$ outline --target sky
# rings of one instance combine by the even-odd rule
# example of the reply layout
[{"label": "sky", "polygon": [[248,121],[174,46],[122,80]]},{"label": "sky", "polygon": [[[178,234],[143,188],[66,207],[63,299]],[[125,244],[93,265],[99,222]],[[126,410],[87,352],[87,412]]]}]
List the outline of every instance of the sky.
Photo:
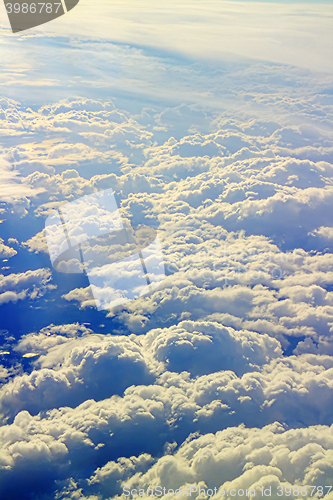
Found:
[{"label": "sky", "polygon": [[[154,491],[154,498],[170,499],[177,489],[179,498],[250,498],[333,499],[333,221],[333,2],[140,1],[81,0],[74,9],[54,21],[13,35],[2,3],[0,9],[0,496],[2,500],[123,500]],[[110,258],[112,236],[104,236],[113,226],[95,200],[105,192],[113,196],[124,227],[137,227],[148,234],[139,248],[157,236],[164,270],[142,251],[151,289],[138,297],[107,308],[108,296],[135,285],[141,274],[133,260],[115,268],[119,274],[117,285],[100,263]],[[80,250],[90,268],[84,273],[71,273],[65,259],[55,266],[48,245],[47,221],[63,220],[78,206],[83,225],[69,227],[69,237],[92,241]],[[90,272],[103,279],[97,294]]]}]

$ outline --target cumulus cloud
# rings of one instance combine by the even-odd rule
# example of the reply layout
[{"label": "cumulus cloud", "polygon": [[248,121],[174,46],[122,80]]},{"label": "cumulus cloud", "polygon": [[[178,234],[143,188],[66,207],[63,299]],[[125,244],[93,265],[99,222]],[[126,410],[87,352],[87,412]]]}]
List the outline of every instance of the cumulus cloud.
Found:
[{"label": "cumulus cloud", "polygon": [[[137,116],[137,122],[115,109],[113,105],[85,99],[74,99],[41,108],[38,119],[62,119],[78,129],[83,141],[90,125],[95,121],[102,127],[110,126],[111,118],[118,125],[129,123],[136,129],[135,144],[140,136],[140,149],[144,159],[140,165],[124,166],[126,173],[97,174],[87,179],[81,176],[78,170],[71,169],[55,174],[37,171],[26,178],[27,182],[51,192],[55,200],[36,207],[36,215],[49,214],[52,206],[58,209],[64,197],[68,199],[111,187],[115,189],[123,215],[138,223],[148,220],[158,226],[168,270],[173,276],[152,298],[135,304],[135,312],[123,316],[132,329],[157,326],[153,317],[148,318],[145,310],[170,317],[170,311],[180,319],[185,317],[198,318],[202,312],[192,307],[198,298],[209,305],[206,314],[220,314],[219,320],[235,328],[253,329],[276,336],[285,345],[282,335],[311,336],[314,342],[330,333],[332,321],[330,308],[331,254],[312,255],[324,228],[328,228],[332,170],[332,164],[318,159],[324,148],[328,151],[332,143],[331,134],[318,126],[283,125],[283,118],[276,116],[276,121],[260,119],[246,121],[221,117],[212,122],[213,132],[189,134],[160,143],[150,143],[151,132],[138,123],[143,117]],[[169,132],[177,125],[176,136],[194,120],[208,121],[208,116],[188,107],[181,106],[157,115],[155,121]],[[93,305],[91,291],[87,289],[74,289],[62,294],[67,301],[78,301],[84,307]],[[33,251],[47,251],[42,231],[24,243]],[[316,289],[316,297],[310,299],[290,289],[296,285]],[[318,152],[317,159],[299,159],[297,150],[309,147]],[[303,103],[301,113],[311,114],[314,104]],[[118,154],[125,154],[127,146],[121,140],[116,147]],[[39,158],[45,153],[47,144],[38,149]],[[129,142],[128,129],[123,131],[123,138]],[[170,286],[175,287],[172,297],[167,290]],[[146,112],[145,123],[153,118]],[[325,113],[330,109],[328,100],[325,104]],[[325,248],[329,248],[330,242],[326,237]],[[314,140],[323,146],[313,146]],[[233,298],[231,307],[227,295]],[[146,141],[141,148],[142,136]],[[90,114],[88,121],[84,109]],[[277,97],[278,106],[283,106]]]},{"label": "cumulus cloud", "polygon": [[232,370],[238,374],[254,371],[271,360],[279,357],[282,353],[279,342],[265,335],[221,327],[218,323],[208,322],[187,322],[180,323],[177,327],[153,330],[147,335],[125,337],[96,335],[84,325],[75,324],[46,327],[38,333],[32,333],[24,336],[15,349],[22,355],[31,352],[41,355],[34,363],[35,368],[32,373],[18,376],[0,390],[0,403],[3,413],[12,417],[23,408],[35,413],[41,410],[64,405],[74,406],[88,398],[101,399],[116,394],[121,394],[129,385],[148,384],[155,380],[157,376],[166,370],[190,372],[193,376],[211,373],[221,370]]},{"label": "cumulus cloud", "polygon": [[[28,335],[20,344],[19,351],[31,346],[41,354],[32,373],[18,376],[3,387],[0,396],[2,412],[11,417],[24,408],[35,414],[40,410],[65,405],[74,406],[90,397],[102,399],[114,394],[125,392],[122,400],[112,399],[104,404],[111,405],[115,402],[125,409],[135,400],[145,413],[151,404],[158,404],[160,410],[159,417],[165,426],[170,418],[175,419],[175,432],[185,433],[189,430],[211,430],[220,425],[227,426],[233,421],[245,422],[248,426],[259,422],[263,424],[276,420],[288,421],[291,425],[325,423],[332,417],[327,402],[331,398],[332,385],[331,381],[332,361],[330,357],[307,354],[287,359],[281,357],[281,350],[278,342],[265,336],[248,332],[238,332],[220,327],[216,324],[184,322],[178,327],[180,335],[175,339],[176,328],[150,332],[148,336],[104,336],[85,333],[82,338],[69,339],[60,334],[60,338],[52,338],[56,331],[53,326],[51,339],[43,330],[40,335]],[[210,355],[209,343],[214,343],[215,355]],[[227,355],[233,343],[233,355]],[[191,356],[191,351],[199,351]]]},{"label": "cumulus cloud", "polygon": [[66,342],[74,338],[79,338],[85,335],[92,333],[92,330],[85,325],[77,323],[72,324],[63,324],[55,326],[53,324],[40,330],[40,332],[34,332],[23,336],[20,340],[16,347],[16,351],[17,351],[23,354],[30,351],[37,352],[40,354],[46,354],[50,348]]},{"label": "cumulus cloud", "polygon": [[34,299],[40,297],[48,291],[54,289],[56,285],[49,284],[51,277],[51,271],[48,269],[38,269],[34,271],[26,271],[25,273],[9,274],[6,276],[0,276],[0,304],[4,304],[10,302],[16,302],[27,297]]},{"label": "cumulus cloud", "polygon": [[48,327],[37,334],[29,334],[22,339],[16,349],[23,355],[32,351],[41,355],[35,363],[35,368],[31,373],[18,376],[1,389],[2,393],[0,406],[5,415],[14,416],[22,407],[33,413],[37,413],[42,409],[48,409],[58,406],[75,406],[89,398],[102,399],[114,394],[121,394],[125,388],[133,384],[148,383],[154,380],[151,370],[145,361],[144,355],[137,343],[132,338],[97,335],[84,326],[74,324]]},{"label": "cumulus cloud", "polygon": [[4,160],[3,156],[0,156],[1,173],[0,176],[0,200],[3,202],[9,202],[17,205],[17,211],[21,211],[23,206],[23,211],[28,204],[28,196],[32,197],[37,195],[41,190],[36,188],[35,189],[28,185],[23,182],[18,176],[18,172],[12,170],[10,163]]},{"label": "cumulus cloud", "polygon": [[8,247],[0,237],[0,258],[3,259],[7,259],[16,255],[17,253],[17,251],[13,248],[9,246]]},{"label": "cumulus cloud", "polygon": [[[225,491],[225,495],[239,490],[239,497],[243,496],[242,490],[254,490],[253,496],[262,495],[262,486],[271,493],[270,498],[279,499],[277,487],[312,486],[330,486],[322,477],[332,477],[333,466],[332,457],[332,427],[316,426],[307,429],[287,430],[277,422],[261,429],[256,428],[232,427],[226,430],[204,436],[193,436],[173,453],[164,456],[151,465],[151,457],[143,455],[129,459],[120,459],[116,462],[110,462],[102,468],[98,468],[89,480],[90,488],[86,488],[87,493],[99,491],[106,497],[118,494],[121,498],[125,498],[129,490],[133,489],[146,491],[158,487],[175,490],[184,486],[185,495],[192,486],[191,498],[201,498],[199,487],[203,490],[218,488]],[[219,498],[218,494],[212,493],[213,498]],[[162,498],[168,498],[167,492]],[[311,490],[307,491],[309,498]]]},{"label": "cumulus cloud", "polygon": [[260,335],[254,332],[244,331],[237,331],[231,328],[226,328],[217,323],[211,322],[202,322],[185,321],[167,329],[150,330],[142,341],[145,349],[153,355],[156,360],[164,363],[166,369],[177,372],[182,371],[187,371],[194,375],[209,373],[221,370],[231,370],[237,373],[242,373],[253,370],[256,366],[264,364],[272,358],[279,357],[282,353],[279,342],[266,335]]},{"label": "cumulus cloud", "polygon": [[[114,460],[118,454],[162,453],[165,441],[182,443],[192,432],[204,432],[204,436],[181,446],[175,457],[162,458],[144,475],[133,475],[126,484],[142,484],[167,481],[170,487],[196,481],[203,481],[210,485],[253,484],[264,480],[270,470],[283,482],[299,480],[304,484],[320,484],[329,482],[331,466],[325,450],[330,449],[330,427],[316,426],[311,438],[311,427],[291,430],[282,438],[284,429],[281,424],[273,425],[270,430],[232,429],[232,425],[245,421],[250,427],[287,418],[291,426],[301,427],[320,423],[328,425],[332,417],[330,413],[332,361],[330,357],[317,357],[308,355],[300,359],[274,361],[261,372],[245,374],[241,379],[231,372],[219,372],[191,380],[188,374],[163,373],[157,385],[129,387],[122,398],[116,396],[99,402],[87,401],[75,409],[63,408],[33,417],[26,411],[19,412],[12,424],[1,428],[4,469],[2,487],[4,493],[16,491],[26,485],[26,480],[18,486],[14,479],[20,472],[20,466],[30,460],[29,469],[37,484],[51,478],[39,464],[47,457],[45,469],[53,467],[54,478],[60,478],[64,469],[72,476],[79,473],[83,455],[89,471],[97,461]],[[113,484],[124,476],[121,466],[109,464],[94,474],[91,469],[91,482],[110,485],[109,475]],[[216,432],[222,428],[226,429],[217,435],[224,438],[217,447],[220,451],[216,453],[211,449],[216,437],[210,432]],[[190,462],[185,468],[190,475],[183,475],[182,457]],[[317,431],[320,436],[320,448],[313,448]],[[198,460],[195,469],[191,467],[195,456]],[[235,447],[236,436],[230,439],[234,432],[240,436]],[[135,471],[135,466],[130,466],[129,475]],[[208,459],[215,455],[216,465]],[[142,458],[143,468],[149,460]],[[165,469],[165,473],[160,477],[158,472]],[[253,440],[252,447],[247,439]],[[171,463],[174,473],[170,474]],[[200,470],[202,475],[195,475]],[[222,482],[216,484],[217,478]]]},{"label": "cumulus cloud", "polygon": [[23,246],[25,246],[29,251],[37,253],[43,252],[47,254],[48,254],[48,249],[46,237],[45,233],[45,229],[43,229],[43,230],[27,240],[26,242],[22,242]]}]

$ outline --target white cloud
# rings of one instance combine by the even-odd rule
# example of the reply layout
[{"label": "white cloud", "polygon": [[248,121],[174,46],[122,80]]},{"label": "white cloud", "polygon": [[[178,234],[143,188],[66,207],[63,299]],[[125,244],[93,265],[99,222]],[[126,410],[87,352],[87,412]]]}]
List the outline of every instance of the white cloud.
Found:
[{"label": "white cloud", "polygon": [[93,332],[85,325],[81,325],[78,323],[73,324],[51,325],[42,329],[40,332],[34,332],[23,336],[16,347],[16,351],[17,351],[23,354],[29,352],[36,352],[42,354],[46,354],[50,348],[66,342],[73,338],[78,338]]},{"label": "white cloud", "polygon": [[21,340],[16,350],[23,353],[32,351],[41,355],[35,363],[35,370],[30,374],[25,374],[16,377],[0,390],[0,404],[2,411],[5,415],[13,416],[24,407],[31,412],[37,413],[41,410],[67,405],[75,406],[91,397],[99,400],[115,394],[122,393],[125,388],[133,384],[152,382],[155,378],[152,374],[139,345],[133,339],[125,337],[96,335],[84,326],[76,325],[63,325],[58,327],[45,328],[38,334],[29,334]]},{"label": "white cloud", "polygon": [[[26,411],[19,412],[13,424],[1,428],[2,461],[11,468],[4,472],[3,491],[14,491],[27,483],[21,477],[20,465],[29,466],[32,479],[38,483],[52,480],[47,471],[49,467],[53,469],[53,478],[60,478],[65,470],[67,477],[81,477],[81,455],[85,457],[86,470],[91,470],[93,484],[113,495],[116,481],[123,480],[125,485],[166,485],[173,487],[188,483],[204,482],[209,487],[243,483],[249,486],[266,479],[269,471],[283,482],[317,485],[329,482],[332,471],[331,455],[332,441],[330,428],[318,425],[313,427],[294,429],[285,432],[282,424],[273,424],[277,420],[288,418],[295,425],[298,418],[306,425],[316,422],[332,421],[330,413],[332,358],[306,355],[301,359],[275,360],[260,373],[249,373],[240,378],[229,372],[221,372],[191,380],[188,374],[164,373],[158,385],[129,387],[122,398],[117,396],[98,402],[88,400],[76,408],[64,408],[33,417]],[[151,459],[147,456],[107,465],[93,474],[92,466],[98,458],[106,463],[115,455],[130,449],[132,455],[143,453],[160,453],[165,441],[182,443],[189,433],[197,430],[206,433],[201,437],[184,443],[174,455],[161,458],[150,468]],[[230,422],[247,421],[252,428],[234,428]],[[273,423],[269,428],[257,429],[253,428],[268,421]],[[139,468],[144,474],[135,475]],[[214,434],[221,427],[226,430]],[[46,460],[42,468],[39,463]]]},{"label": "white cloud", "polygon": [[[169,277],[149,296],[120,307],[106,318],[91,307],[94,303],[90,288],[68,287],[60,273],[55,276],[62,298],[52,294],[49,269],[13,269],[0,279],[0,299],[4,302],[37,297],[49,290],[47,309],[53,315],[53,298],[63,313],[49,320],[42,309],[33,308],[30,323],[5,362],[21,365],[1,371],[0,399],[4,425],[0,428],[2,472],[1,496],[24,498],[29,494],[53,497],[56,489],[60,498],[106,498],[120,493],[122,484],[144,485],[154,481],[172,485],[186,483],[213,485],[214,481],[232,487],[287,484],[319,484],[332,478],[331,431],[332,413],[332,334],[333,322],[331,220],[333,159],[331,77],[306,74],[297,68],[283,71],[266,63],[238,66],[222,73],[172,63],[132,48],[130,57],[123,59],[119,78],[124,94],[133,87],[133,69],[142,63],[136,79],[137,91],[154,96],[167,92],[156,106],[129,112],[112,103],[83,98],[71,98],[57,102],[56,92],[48,104],[32,110],[7,99],[2,105],[0,129],[6,145],[2,153],[9,184],[28,187],[22,206],[30,211],[27,219],[17,219],[17,207],[0,208],[6,232],[24,244],[6,239],[4,252],[19,252],[12,265],[34,262],[40,268],[47,252],[43,223],[53,210],[59,210],[64,203],[103,189],[114,188],[123,220],[158,228]],[[115,52],[123,55],[125,49],[108,45],[102,64],[107,67]],[[157,70],[163,77],[163,85],[143,85]],[[80,60],[90,56],[92,72],[100,63],[99,56],[91,60],[91,47]],[[93,81],[109,85],[109,76],[104,71]],[[177,101],[188,104],[173,106],[171,96],[177,86]],[[281,354],[289,345],[286,336],[291,336],[291,357]],[[56,323],[37,332],[34,325],[45,325],[47,320]],[[92,321],[88,324],[64,325],[64,321]],[[191,432],[202,432],[202,436],[185,440]],[[96,245],[90,252],[100,251],[98,258],[106,253]],[[8,191],[8,201],[14,201],[12,186]],[[38,354],[35,358],[21,358],[28,353]],[[95,334],[101,325],[106,334]],[[110,86],[107,95],[116,95]],[[75,82],[75,92],[83,88]],[[285,6],[291,13],[296,6]],[[19,199],[24,191],[15,190]]]},{"label": "white cloud", "polygon": [[3,202],[8,202],[17,205],[17,212],[22,211],[22,205],[24,210],[29,204],[28,197],[34,197],[42,190],[38,189],[34,189],[30,186],[22,182],[22,180],[18,177],[18,173],[12,170],[9,163],[5,161],[0,156],[0,200]]},{"label": "white cloud", "polygon": [[16,274],[12,273],[6,276],[0,276],[0,304],[11,302],[16,302],[17,300],[21,300],[27,297],[35,299],[44,295],[47,291],[55,288],[55,286],[48,283],[51,279],[51,271],[48,269],[38,269],[34,271],[27,271],[24,273],[18,273]]},{"label": "white cloud", "polygon": [[[67,35],[78,35],[100,40],[105,40],[143,47],[150,47],[193,58],[214,61],[247,58],[289,64],[324,71],[330,71],[332,51],[331,28],[331,10],[329,5],[321,4],[285,4],[257,2],[219,2],[212,0],[203,4],[198,1],[162,2],[153,6],[147,1],[137,4],[134,0],[125,5],[113,5],[104,0],[95,9],[87,4],[79,6],[70,14],[53,23],[51,30]],[[45,27],[39,27],[38,31],[45,33]],[[110,33],[110,22],[113,22],[113,29]]]},{"label": "white cloud", "polygon": [[333,227],[328,227],[322,226],[315,230],[310,234],[316,237],[322,238],[327,241],[328,240],[329,241],[333,239]]},{"label": "white cloud", "polygon": [[[16,377],[2,388],[0,397],[2,412],[11,417],[24,408],[36,413],[41,410],[67,405],[74,406],[90,397],[102,399],[126,390],[123,399],[104,400],[107,406],[118,400],[120,412],[124,412],[135,399],[145,413],[151,405],[157,404],[160,409],[158,418],[164,426],[170,417],[178,422],[174,432],[185,433],[184,422],[190,430],[212,430],[220,425],[227,426],[233,421],[244,422],[249,425],[287,419],[290,424],[312,424],[317,421],[325,424],[331,413],[327,401],[331,398],[332,384],[332,359],[328,356],[305,354],[300,358],[282,358],[278,342],[265,336],[251,332],[236,332],[213,323],[184,322],[178,326],[180,335],[175,339],[176,328],[150,332],[148,336],[131,337],[93,335],[83,329],[85,335],[81,338],[54,337],[57,331],[53,326],[48,336],[42,331],[40,335],[27,336],[18,347],[22,353],[31,346],[41,354],[32,373]],[[160,375],[155,385],[139,385],[152,383]],[[76,336],[77,325],[71,328]],[[214,348],[209,349],[208,344],[214,342]],[[190,371],[193,375],[206,374],[191,378]],[[233,355],[227,355],[231,350],[233,344]],[[216,353],[208,355],[215,348]]]},{"label": "white cloud", "polygon": [[165,364],[165,368],[171,371],[189,371],[192,375],[197,375],[222,370],[231,370],[241,373],[253,370],[256,366],[264,364],[272,358],[278,357],[282,354],[279,342],[266,335],[260,335],[254,332],[244,331],[236,331],[231,328],[226,328],[214,322],[199,322],[185,321],[167,329],[150,330],[143,338],[142,342],[146,350],[152,354],[156,360]]},{"label": "white cloud", "polygon": [[[203,490],[218,488],[225,489],[226,493],[233,493],[231,489],[244,490],[252,488],[256,490],[256,495],[262,495],[262,485],[266,488],[272,487],[270,498],[279,499],[277,486],[289,487],[306,485],[306,487],[319,485],[324,476],[331,477],[333,469],[332,441],[331,437],[332,429],[324,426],[317,426],[306,429],[297,429],[286,430],[280,423],[275,423],[261,429],[240,427],[232,427],[226,430],[204,436],[194,436],[186,443],[182,444],[176,452],[163,456],[151,465],[149,456],[143,455],[129,459],[120,459],[116,462],[110,462],[105,466],[96,470],[89,482],[90,488],[86,488],[86,492],[95,492],[97,485],[104,498],[135,488],[145,490],[159,486],[167,490],[185,487],[187,494],[192,484],[192,498],[203,498],[199,493],[199,485]],[[306,497],[310,499],[310,488]],[[328,485],[324,479],[323,486]],[[126,498],[124,493],[120,498]],[[168,498],[167,494],[161,497]],[[219,498],[218,494],[212,497]]]},{"label": "white cloud", "polygon": [[17,253],[17,251],[13,248],[4,244],[4,239],[3,241],[0,237],[0,258],[3,259],[7,259],[16,255]]},{"label": "white cloud", "polygon": [[46,241],[45,229],[43,229],[43,230],[25,242],[22,243],[24,247],[28,248],[29,251],[38,253],[43,252],[47,254],[48,252],[47,239]]}]

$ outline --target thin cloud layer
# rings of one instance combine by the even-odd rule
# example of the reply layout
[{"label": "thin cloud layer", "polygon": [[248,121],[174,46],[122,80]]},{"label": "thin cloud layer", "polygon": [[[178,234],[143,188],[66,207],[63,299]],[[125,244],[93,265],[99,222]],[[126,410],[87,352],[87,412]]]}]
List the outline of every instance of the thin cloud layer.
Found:
[{"label": "thin cloud layer", "polygon": [[[264,2],[236,2],[211,0],[203,5],[200,1],[163,2],[153,5],[147,1],[141,2],[139,7],[135,0],[124,4],[111,4],[105,0],[97,6],[80,5],[71,16],[67,16],[51,26],[63,35],[73,34],[99,40],[103,39],[136,47],[150,47],[196,59],[215,60],[245,58],[295,65],[325,72],[331,70],[332,43],[331,34],[332,12],[329,5],[297,4],[283,4]],[[36,31],[45,32],[45,26]]]}]

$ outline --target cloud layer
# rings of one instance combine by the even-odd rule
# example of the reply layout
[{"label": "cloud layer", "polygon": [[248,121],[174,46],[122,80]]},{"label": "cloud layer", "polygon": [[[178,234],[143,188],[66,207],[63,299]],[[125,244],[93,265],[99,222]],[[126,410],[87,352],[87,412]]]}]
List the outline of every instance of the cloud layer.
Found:
[{"label": "cloud layer", "polygon": [[[331,50],[328,7],[229,3],[191,4],[154,5],[147,16],[147,3],[126,7],[102,3],[93,7],[81,4],[61,24],[64,34],[70,21],[74,34],[90,35],[97,15],[105,9],[98,36],[84,42],[53,39],[44,55],[44,29],[12,42],[11,54],[28,49],[40,63],[27,62],[18,69],[4,60],[0,84],[8,96],[0,100],[1,165],[0,212],[0,319],[3,347],[0,353],[0,498],[45,500],[126,498],[123,488],[193,488],[199,495],[198,488],[251,489],[271,488],[277,500],[278,487],[332,485],[333,297],[332,283],[333,133],[332,76],[309,72],[296,66],[325,67]],[[52,267],[46,242],[45,221],[54,212],[65,214],[68,202],[112,188],[123,224],[148,227],[159,235],[167,275],[151,294],[107,311],[98,311],[86,276],[62,273]],[[109,240],[92,242],[85,254],[91,265],[110,258]],[[214,68],[199,61],[209,53],[212,61],[236,45],[238,56],[258,55],[255,62],[226,58]],[[100,213],[89,213],[91,225],[81,227],[80,237],[104,224]],[[101,41],[106,29],[113,39],[131,46]],[[88,68],[75,75],[76,60]],[[152,29],[164,14],[163,30]],[[70,53],[73,72],[64,66]],[[131,269],[131,282],[139,277],[136,268]],[[156,53],[148,50],[153,36]],[[199,45],[193,42],[194,24]],[[110,31],[110,16],[117,20]],[[185,12],[192,22],[184,25]]]}]

